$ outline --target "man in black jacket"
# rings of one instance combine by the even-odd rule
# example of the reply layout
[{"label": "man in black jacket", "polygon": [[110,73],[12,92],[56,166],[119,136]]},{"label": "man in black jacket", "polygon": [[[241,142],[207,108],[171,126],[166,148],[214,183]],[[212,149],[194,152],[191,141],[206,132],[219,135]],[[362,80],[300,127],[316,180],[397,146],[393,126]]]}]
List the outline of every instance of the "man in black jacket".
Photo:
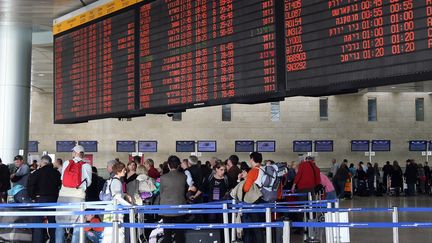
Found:
[{"label": "man in black jacket", "polygon": [[[39,168],[30,175],[28,181],[27,187],[28,193],[31,199],[37,203],[53,203],[57,202],[61,185],[61,176],[59,172],[53,166],[52,161],[50,157],[46,155],[43,155],[40,162]],[[33,229],[33,243],[44,242],[43,237],[43,233],[44,229]],[[55,243],[55,228],[50,228],[49,231],[50,239],[50,243]],[[48,216],[48,223],[55,223],[55,216]],[[42,223],[43,221],[43,217],[41,217],[37,220]]]},{"label": "man in black jacket", "polygon": [[86,196],[85,201],[100,201],[99,199],[99,195],[102,190],[105,183],[105,179],[101,178],[103,177],[98,176],[98,172],[96,167],[94,166],[92,166],[92,183],[86,190]]},{"label": "man in black jacket", "polygon": [[409,159],[405,162],[407,162],[407,164],[404,176],[405,176],[407,185],[407,192],[406,196],[414,196],[415,194],[415,185],[417,181],[418,173],[417,167],[413,159]]},{"label": "man in black jacket", "polygon": [[8,167],[2,163],[2,161],[0,158],[0,203],[6,203],[7,201],[7,191],[11,188],[10,181],[10,172]]}]

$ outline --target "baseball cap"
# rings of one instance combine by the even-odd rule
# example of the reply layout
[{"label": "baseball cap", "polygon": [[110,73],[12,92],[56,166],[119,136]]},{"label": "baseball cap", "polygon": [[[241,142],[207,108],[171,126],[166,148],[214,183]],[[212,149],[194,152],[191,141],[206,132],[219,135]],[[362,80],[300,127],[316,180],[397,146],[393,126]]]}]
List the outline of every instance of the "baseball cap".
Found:
[{"label": "baseball cap", "polygon": [[84,147],[80,145],[77,145],[73,147],[72,151],[78,153],[85,152]]},{"label": "baseball cap", "polygon": [[23,156],[19,155],[17,155],[14,157],[14,161],[17,160],[23,160]]}]

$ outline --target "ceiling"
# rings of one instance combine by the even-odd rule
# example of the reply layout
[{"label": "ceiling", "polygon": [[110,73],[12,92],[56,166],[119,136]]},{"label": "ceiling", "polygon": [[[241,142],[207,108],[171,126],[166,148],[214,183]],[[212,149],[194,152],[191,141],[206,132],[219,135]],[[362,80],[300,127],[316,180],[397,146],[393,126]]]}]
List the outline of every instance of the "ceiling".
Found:
[{"label": "ceiling", "polygon": [[[53,63],[52,26],[52,20],[79,8],[83,5],[79,0],[0,0],[0,23],[7,22],[17,22],[31,24],[33,27],[33,33],[32,70],[32,90],[38,92],[42,92],[53,93]],[[364,89],[359,92],[432,92],[432,81],[426,81],[422,82],[418,82]],[[87,4],[97,2],[94,0],[82,0]]]},{"label": "ceiling", "polygon": [[[52,92],[53,88],[53,63],[52,26],[52,20],[83,6],[80,0],[0,0],[0,24],[13,22],[14,23],[24,23],[32,26],[33,30],[32,70],[32,90],[42,92]],[[90,4],[97,0],[83,0],[84,4]]]}]

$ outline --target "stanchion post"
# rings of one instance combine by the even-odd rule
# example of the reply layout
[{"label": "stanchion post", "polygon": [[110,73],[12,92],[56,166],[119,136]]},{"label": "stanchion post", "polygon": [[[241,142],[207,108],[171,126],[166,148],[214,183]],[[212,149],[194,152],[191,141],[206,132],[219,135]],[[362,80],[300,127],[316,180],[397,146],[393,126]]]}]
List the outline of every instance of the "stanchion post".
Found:
[{"label": "stanchion post", "polygon": [[[230,233],[228,228],[224,228],[224,242],[226,243],[230,243]],[[228,213],[229,212],[224,211],[223,214],[223,223],[225,224],[229,224]],[[228,206],[225,202],[223,205],[223,209],[226,210],[228,209]]]},{"label": "stanchion post", "polygon": [[[118,243],[119,241],[119,216],[116,212],[113,216],[113,225],[112,242],[114,243]],[[114,199],[113,201],[116,211],[118,203],[116,199]]]},{"label": "stanchion post", "polygon": [[[327,227],[325,228],[326,236],[326,243],[333,243],[333,228]],[[326,212],[325,215],[325,221],[328,222],[332,222],[332,212]],[[327,207],[328,209],[332,208],[332,203],[327,203]]]},{"label": "stanchion post", "polygon": [[[270,227],[266,227],[266,243],[272,243],[272,228]],[[269,208],[267,207],[265,211],[266,221],[267,223],[271,223],[271,208]]]},{"label": "stanchion post", "polygon": [[[136,243],[137,241],[136,228],[132,227],[130,227],[130,237],[131,243]],[[132,207],[129,211],[129,222],[133,224],[134,222],[135,224],[135,209],[133,208]]]},{"label": "stanchion post", "polygon": [[[80,227],[79,230],[79,243],[85,243],[85,234],[84,227]],[[79,222],[83,224],[83,223],[87,222],[85,220],[85,215],[83,214],[79,216]],[[80,210],[81,212],[85,212],[85,205],[86,204],[82,203],[80,205]]]},{"label": "stanchion post", "polygon": [[281,242],[286,243],[290,243],[290,231],[291,223],[288,221],[284,221],[283,224],[284,222],[283,231],[283,241]]},{"label": "stanchion post", "polygon": [[[340,228],[338,227],[336,227],[336,243],[340,243],[341,238],[340,237]],[[338,210],[335,212],[336,218],[336,222],[339,223],[340,223],[340,217],[339,212]],[[336,209],[339,209],[339,198],[335,203],[335,207]]]},{"label": "stanchion post", "polygon": [[[393,243],[399,243],[399,236],[398,227],[393,227]],[[397,207],[393,207],[392,218],[392,222],[394,223],[398,223],[398,209]]]},{"label": "stanchion post", "polygon": [[[231,238],[232,242],[235,242],[236,240],[236,228],[231,228]],[[236,213],[234,211],[232,214],[232,218],[231,220],[232,224],[235,224]],[[232,201],[232,207],[230,208],[235,209],[236,209],[235,207],[236,201],[234,198]]]}]

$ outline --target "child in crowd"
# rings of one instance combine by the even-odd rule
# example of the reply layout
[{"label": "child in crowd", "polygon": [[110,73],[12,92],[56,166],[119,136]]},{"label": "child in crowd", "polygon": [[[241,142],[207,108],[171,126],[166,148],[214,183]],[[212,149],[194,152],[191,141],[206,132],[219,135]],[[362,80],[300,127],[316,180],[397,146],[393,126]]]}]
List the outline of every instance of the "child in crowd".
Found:
[{"label": "child in crowd", "polygon": [[[99,228],[95,227],[97,228],[84,228],[86,239],[93,243],[100,243],[102,240],[102,234],[104,229],[103,228]],[[89,223],[101,223],[99,216],[95,215],[86,215],[86,221]]]}]

